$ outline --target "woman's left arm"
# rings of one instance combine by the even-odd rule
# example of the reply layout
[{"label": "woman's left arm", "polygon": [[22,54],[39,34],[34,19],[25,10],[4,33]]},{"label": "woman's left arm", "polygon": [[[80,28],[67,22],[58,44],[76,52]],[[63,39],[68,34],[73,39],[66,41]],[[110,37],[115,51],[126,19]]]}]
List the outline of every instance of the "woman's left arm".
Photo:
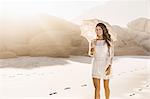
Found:
[{"label": "woman's left arm", "polygon": [[114,42],[112,40],[110,50],[110,56],[108,57],[108,61],[105,71],[106,71],[106,75],[109,75],[110,73],[113,60],[114,54]]},{"label": "woman's left arm", "polygon": [[110,56],[108,58],[107,63],[106,70],[107,72],[108,68],[112,66],[114,54],[114,42],[112,40],[110,50]]},{"label": "woman's left arm", "polygon": [[112,65],[114,54],[114,42],[112,40],[110,50],[110,65]]}]

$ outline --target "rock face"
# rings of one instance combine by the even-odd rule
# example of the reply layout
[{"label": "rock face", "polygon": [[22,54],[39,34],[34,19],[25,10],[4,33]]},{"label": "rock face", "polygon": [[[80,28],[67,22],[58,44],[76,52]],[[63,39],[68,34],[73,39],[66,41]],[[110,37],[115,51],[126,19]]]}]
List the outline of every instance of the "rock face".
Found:
[{"label": "rock face", "polygon": [[132,21],[127,24],[128,28],[131,30],[141,32],[145,32],[150,34],[150,19],[144,18],[139,18],[137,19]]},{"label": "rock face", "polygon": [[[32,18],[25,20],[26,19],[16,18],[11,19],[6,17],[5,19],[0,22],[0,58],[11,58],[21,56],[42,56],[61,57],[69,57],[69,55],[88,55],[88,50],[89,44],[86,38],[82,36],[81,35],[80,27],[79,26],[59,18],[47,15],[39,15]],[[115,43],[115,55],[150,55],[150,19],[143,18],[139,18],[139,19],[134,20],[127,25],[129,27],[125,28],[124,28],[117,26],[116,25],[112,26],[113,31],[117,34],[117,40]]]},{"label": "rock face", "polygon": [[123,28],[118,26],[113,26],[114,31],[117,33],[117,41],[115,47],[115,54],[118,55],[150,55],[150,31],[149,33],[150,27],[150,19],[143,18],[139,18],[139,19],[134,20],[128,23],[127,28]]},{"label": "rock face", "polygon": [[26,20],[21,18],[16,18],[10,19],[6,17],[4,21],[3,22],[3,26],[1,23],[0,27],[1,31],[0,36],[1,34],[0,41],[0,58],[5,58],[23,56],[43,56],[62,57],[69,57],[69,55],[85,55],[88,51],[88,41],[84,38],[81,35],[79,26],[61,19],[59,18],[47,15],[37,15],[33,17],[35,18],[30,18]]},{"label": "rock face", "polygon": [[134,38],[138,45],[145,49],[149,54],[147,55],[150,55],[150,19],[142,18],[138,18],[140,19],[137,19],[129,23],[128,26],[129,31],[135,35],[135,38]]},{"label": "rock face", "polygon": [[[135,20],[134,20],[129,23],[127,28],[124,28],[116,25],[110,26],[108,27],[112,28],[112,33],[115,37],[116,38],[117,36],[117,40],[115,42],[115,55],[150,55],[150,35],[149,31],[150,29],[146,29],[149,28],[150,28],[149,25],[150,24],[149,19],[144,18],[140,18]],[[88,22],[92,22],[96,20],[90,20],[89,18]],[[100,22],[105,23],[104,21],[100,21]],[[92,28],[94,28],[93,26]],[[87,30],[86,28],[85,30]]]},{"label": "rock face", "polygon": [[116,31],[117,35],[117,41],[115,43],[115,55],[147,55],[147,52],[143,47],[138,45],[138,42],[136,42],[136,35],[128,30],[129,29],[118,27],[120,26],[113,26],[114,31]]}]

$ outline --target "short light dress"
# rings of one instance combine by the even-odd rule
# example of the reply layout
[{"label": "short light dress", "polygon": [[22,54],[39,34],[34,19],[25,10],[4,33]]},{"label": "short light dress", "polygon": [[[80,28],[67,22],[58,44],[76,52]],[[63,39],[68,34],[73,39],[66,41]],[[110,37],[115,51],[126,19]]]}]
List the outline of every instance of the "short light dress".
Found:
[{"label": "short light dress", "polygon": [[[113,54],[112,56],[113,53],[111,52],[112,50],[111,48],[110,51],[111,54],[109,55],[108,47],[106,41],[104,40],[96,40],[96,42],[95,46],[92,47],[95,47],[95,50],[92,61],[92,76],[93,78],[104,79],[109,79],[113,76],[112,75],[111,71],[109,75],[106,75],[106,70],[109,65],[108,64],[112,65],[112,58]],[[94,44],[93,41],[92,44]]]}]

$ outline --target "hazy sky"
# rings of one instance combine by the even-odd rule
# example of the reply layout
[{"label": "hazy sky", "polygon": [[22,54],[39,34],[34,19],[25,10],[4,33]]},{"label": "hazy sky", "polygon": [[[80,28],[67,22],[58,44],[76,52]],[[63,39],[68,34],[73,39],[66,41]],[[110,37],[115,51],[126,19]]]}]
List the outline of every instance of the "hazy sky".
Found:
[{"label": "hazy sky", "polygon": [[89,9],[95,6],[100,5],[106,3],[104,2],[109,0],[101,0],[101,2],[96,1],[92,0],[94,1],[81,1],[75,0],[77,1],[72,0],[68,1],[69,0],[48,0],[50,1],[46,0],[3,0],[3,2],[1,2],[1,4],[5,13],[8,13],[22,15],[28,15],[36,13],[48,13],[48,14],[64,18],[69,20],[70,19],[74,18],[78,16],[84,11]]},{"label": "hazy sky", "polygon": [[102,20],[105,21],[109,22],[110,24],[124,26],[125,28],[128,23],[129,22],[134,20],[138,18],[144,17],[145,18],[150,18],[150,1],[148,0],[129,0],[131,1],[125,0],[111,0],[105,3],[106,4],[96,6],[87,11],[84,11],[78,18],[77,17],[75,21],[79,20],[77,19],[83,20],[81,19],[86,19],[97,18]]},{"label": "hazy sky", "polygon": [[[107,6],[107,2],[114,1],[118,1],[116,0],[0,0],[0,15],[17,15],[23,17],[27,17],[31,15],[36,13],[40,13],[47,14],[59,17],[73,22],[77,20],[75,20],[77,18],[84,13],[89,11],[91,9],[98,6]],[[148,12],[148,3],[147,3],[149,0],[117,0],[121,3],[123,1],[125,1],[131,3],[131,2],[132,1],[132,3],[135,2],[135,8],[140,5],[138,3],[136,4],[137,1],[141,1],[146,4],[141,6],[138,8],[147,9]],[[117,22],[117,20],[110,18],[108,18],[112,16],[106,16],[106,18],[105,19],[109,21],[113,20],[112,23],[117,24],[124,25],[125,23],[125,22],[121,24],[121,22],[119,23],[120,20]],[[135,9],[135,13],[136,13],[134,17],[137,15],[143,15],[143,11],[141,10]],[[129,7],[127,7],[126,14],[130,13],[129,14],[126,18],[128,21],[128,19],[130,20],[131,19],[130,14],[132,15],[132,14],[128,8]],[[150,17],[150,13],[149,15],[147,11],[147,16],[145,11],[145,17]],[[92,16],[93,18],[97,16]],[[150,7],[150,3],[149,1],[149,5]],[[119,18],[119,14],[117,17]],[[126,9],[126,8],[122,8],[125,9]],[[111,8],[110,11],[111,13]],[[100,12],[103,13],[105,12]],[[102,17],[104,17],[103,15]],[[121,6],[120,7],[121,9]]]}]

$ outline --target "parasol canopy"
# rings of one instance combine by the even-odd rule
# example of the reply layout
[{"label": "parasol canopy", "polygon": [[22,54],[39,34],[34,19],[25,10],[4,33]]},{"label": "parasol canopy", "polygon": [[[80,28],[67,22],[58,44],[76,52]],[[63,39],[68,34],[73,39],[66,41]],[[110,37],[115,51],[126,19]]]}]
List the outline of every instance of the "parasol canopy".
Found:
[{"label": "parasol canopy", "polygon": [[103,21],[98,19],[90,19],[88,20],[82,20],[81,26],[80,27],[81,31],[81,35],[86,38],[89,42],[93,39],[96,38],[95,28],[97,24],[97,23],[101,23],[105,24],[108,30],[108,32],[111,36],[112,40],[115,41],[117,40],[117,35],[113,30],[112,26],[106,22]]}]

